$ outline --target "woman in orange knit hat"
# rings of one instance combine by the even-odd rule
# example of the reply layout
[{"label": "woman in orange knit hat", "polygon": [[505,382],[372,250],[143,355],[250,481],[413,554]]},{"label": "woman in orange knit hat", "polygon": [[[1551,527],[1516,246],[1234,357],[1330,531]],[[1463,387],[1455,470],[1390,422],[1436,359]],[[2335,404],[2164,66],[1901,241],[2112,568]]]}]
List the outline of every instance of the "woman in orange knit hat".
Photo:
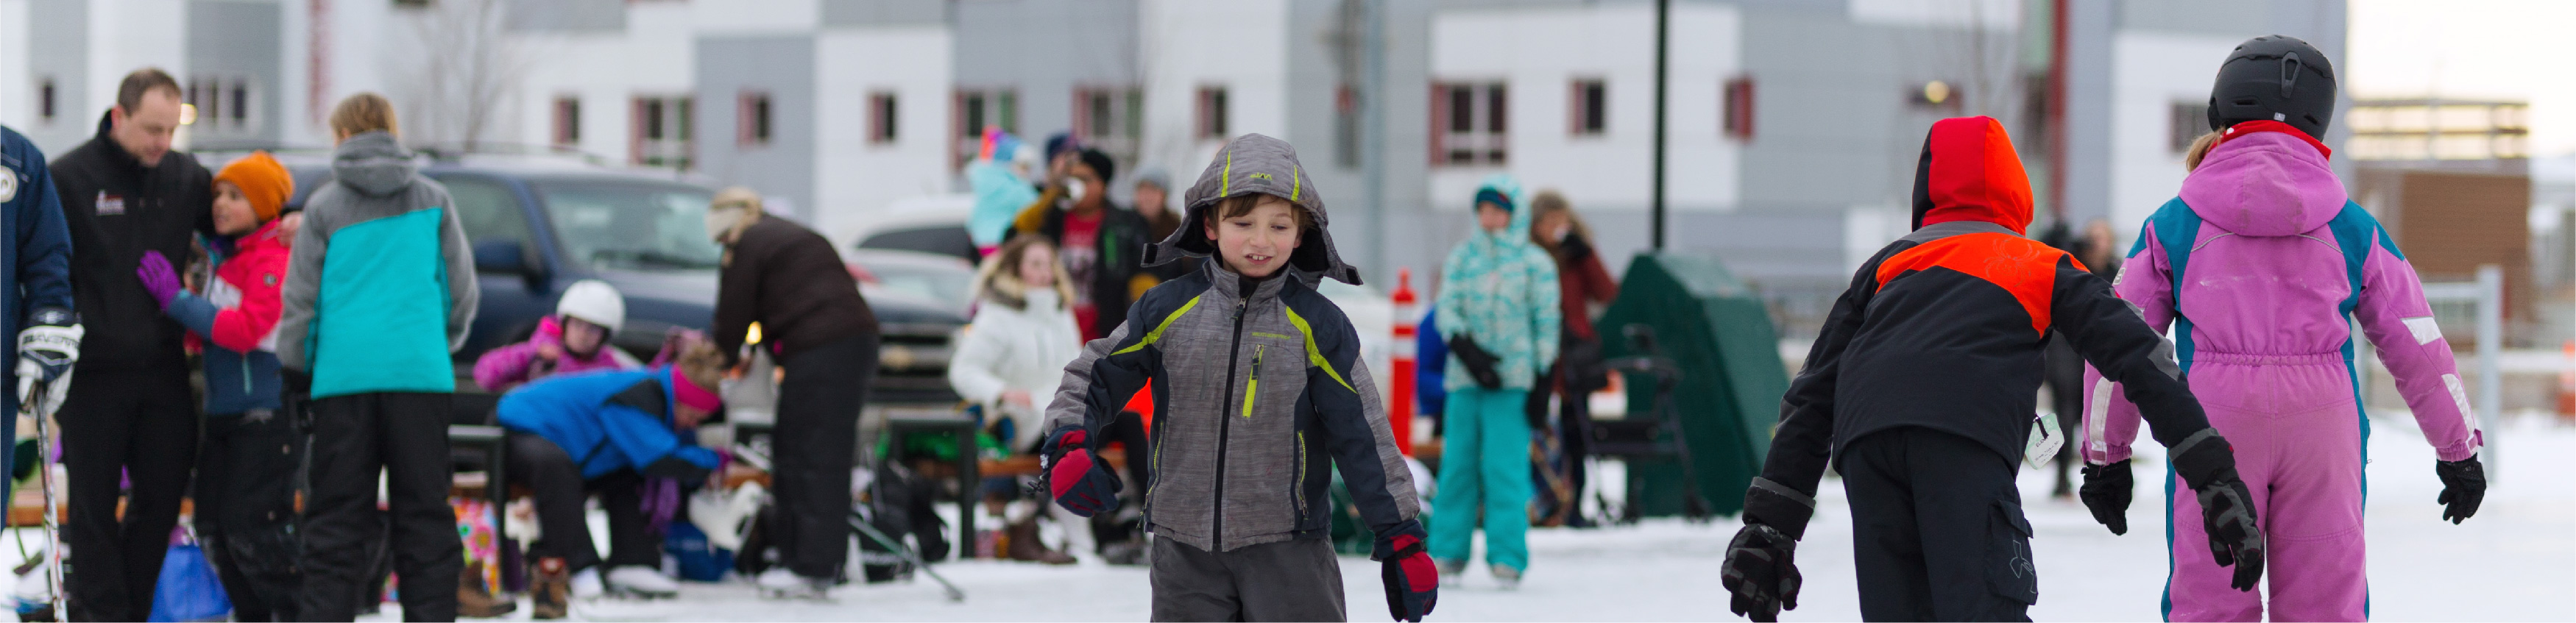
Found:
[{"label": "woman in orange knit hat", "polygon": [[[290,172],[266,152],[257,152],[228,164],[214,178],[213,221],[221,238],[208,246],[216,274],[194,292],[185,289],[167,257],[148,251],[136,273],[167,315],[178,321],[204,344],[205,418],[195,495],[198,532],[241,621],[295,620],[294,592],[301,581],[290,564],[298,542],[293,538],[293,474],[301,459],[301,447],[289,417],[281,417],[279,362],[268,339],[281,314],[280,288],[287,270],[289,238],[282,236],[277,217],[294,188]],[[283,454],[266,448],[288,448]]]}]

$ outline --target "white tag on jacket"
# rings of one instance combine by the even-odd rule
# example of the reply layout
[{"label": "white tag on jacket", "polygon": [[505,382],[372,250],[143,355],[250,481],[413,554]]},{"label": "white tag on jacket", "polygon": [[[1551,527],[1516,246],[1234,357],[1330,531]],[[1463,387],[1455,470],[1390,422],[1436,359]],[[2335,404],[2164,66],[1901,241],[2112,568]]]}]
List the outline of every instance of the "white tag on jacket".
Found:
[{"label": "white tag on jacket", "polygon": [[2046,467],[2056,456],[2064,444],[2063,432],[2059,425],[2058,416],[2053,412],[2040,415],[2033,420],[2032,429],[2025,445],[2025,463],[2035,469]]},{"label": "white tag on jacket", "polygon": [[2442,339],[2442,333],[2434,317],[2430,316],[2403,318],[2402,321],[2419,345],[2427,344],[2432,341]]},{"label": "white tag on jacket", "polygon": [[125,212],[126,206],[124,198],[120,195],[111,194],[105,191],[99,191],[96,196],[94,202],[96,214],[101,216],[120,215]]}]

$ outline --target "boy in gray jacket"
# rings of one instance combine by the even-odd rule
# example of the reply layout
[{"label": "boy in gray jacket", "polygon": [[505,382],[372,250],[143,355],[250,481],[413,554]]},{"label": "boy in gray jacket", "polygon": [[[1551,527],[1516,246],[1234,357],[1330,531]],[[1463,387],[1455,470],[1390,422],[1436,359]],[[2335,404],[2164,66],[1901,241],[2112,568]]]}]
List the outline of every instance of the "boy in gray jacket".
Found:
[{"label": "boy in gray jacket", "polygon": [[1337,621],[1347,618],[1338,564],[1328,541],[1330,465],[1336,464],[1376,542],[1372,558],[1381,562],[1391,616],[1417,622],[1434,606],[1438,579],[1423,544],[1418,501],[1373,380],[1360,362],[1358,336],[1343,313],[1313,287],[1327,277],[1358,285],[1357,270],[1341,262],[1329,236],[1323,203],[1286,142],[1251,133],[1231,141],[1187,192],[1184,221],[1169,238],[1144,250],[1146,266],[1214,254],[1198,271],[1155,287],[1129,309],[1126,321],[1105,339],[1092,341],[1070,366],[1048,413],[1051,432],[1043,450],[1051,494],[1063,507],[1085,517],[1115,508],[1121,484],[1109,465],[1096,460],[1103,431],[1132,394],[1151,382],[1156,413],[1151,449],[1128,449],[1128,460],[1149,460],[1156,478],[1144,496],[1145,524],[1156,537],[1151,554],[1152,620]]}]

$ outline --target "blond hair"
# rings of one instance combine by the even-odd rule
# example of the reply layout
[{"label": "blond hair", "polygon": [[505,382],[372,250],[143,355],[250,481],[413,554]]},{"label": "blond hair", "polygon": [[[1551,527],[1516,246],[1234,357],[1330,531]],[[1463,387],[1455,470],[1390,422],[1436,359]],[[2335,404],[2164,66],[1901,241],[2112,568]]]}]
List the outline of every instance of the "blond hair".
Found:
[{"label": "blond hair", "polygon": [[395,110],[388,98],[373,92],[362,92],[348,97],[335,106],[328,120],[331,127],[336,134],[344,137],[379,131],[400,136]]},{"label": "blond hair", "polygon": [[724,357],[717,347],[705,340],[689,340],[675,360],[675,366],[687,381],[697,386],[711,390],[717,389],[726,372]]},{"label": "blond hair", "polygon": [[[1018,265],[1030,248],[1044,247],[1057,252],[1056,244],[1040,234],[1021,234],[1010,239],[984,260],[974,280],[974,296],[1017,310],[1025,310],[1027,284],[1018,276]],[[1051,289],[1057,292],[1059,305],[1068,308],[1075,301],[1070,278],[1059,255],[1052,265],[1054,284]]]},{"label": "blond hair", "polygon": [[[1561,212],[1567,217],[1569,225],[1574,235],[1588,242],[1593,240],[1588,226],[1579,215],[1573,212],[1569,201],[1559,192],[1553,189],[1545,189],[1534,194],[1530,201],[1532,223],[1536,223],[1551,214]],[[1548,250],[1555,250],[1560,241],[1550,238],[1546,233],[1533,228],[1530,233],[1533,242]]]},{"label": "blond hair", "polygon": [[2185,163],[2187,171],[2195,171],[2204,159],[2209,151],[2217,145],[2224,134],[2219,131],[2213,131],[2204,134],[2194,140],[2185,153]]}]

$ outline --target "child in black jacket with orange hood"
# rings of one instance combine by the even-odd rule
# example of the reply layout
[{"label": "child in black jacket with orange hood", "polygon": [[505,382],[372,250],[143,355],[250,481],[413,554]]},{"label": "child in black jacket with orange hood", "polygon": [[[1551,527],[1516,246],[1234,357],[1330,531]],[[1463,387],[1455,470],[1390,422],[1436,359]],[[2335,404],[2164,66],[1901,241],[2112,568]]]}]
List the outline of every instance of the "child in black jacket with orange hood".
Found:
[{"label": "child in black jacket with orange hood", "polygon": [[1862,615],[1869,620],[2024,620],[2038,593],[2028,527],[2014,482],[2016,456],[2052,456],[2060,435],[2054,423],[2034,420],[2042,353],[2051,331],[2065,335],[2105,377],[2123,383],[2173,457],[2173,467],[2203,501],[2213,551],[2222,565],[2235,561],[2237,586],[2250,589],[2261,570],[2263,542],[2228,443],[2209,427],[2201,407],[2181,380],[2171,347],[2101,281],[2065,253],[2023,237],[2033,213],[2028,181],[2001,125],[1986,116],[1936,121],[1923,148],[1913,192],[1915,230],[1865,262],[1832,309],[1803,367],[1784,397],[1781,419],[1763,469],[1746,494],[1743,528],[1729,546],[1722,577],[1734,612],[1765,622],[1794,607],[1800,579],[1791,555],[1814,509],[1814,494],[1828,462],[1842,474],[1852,515]]}]

